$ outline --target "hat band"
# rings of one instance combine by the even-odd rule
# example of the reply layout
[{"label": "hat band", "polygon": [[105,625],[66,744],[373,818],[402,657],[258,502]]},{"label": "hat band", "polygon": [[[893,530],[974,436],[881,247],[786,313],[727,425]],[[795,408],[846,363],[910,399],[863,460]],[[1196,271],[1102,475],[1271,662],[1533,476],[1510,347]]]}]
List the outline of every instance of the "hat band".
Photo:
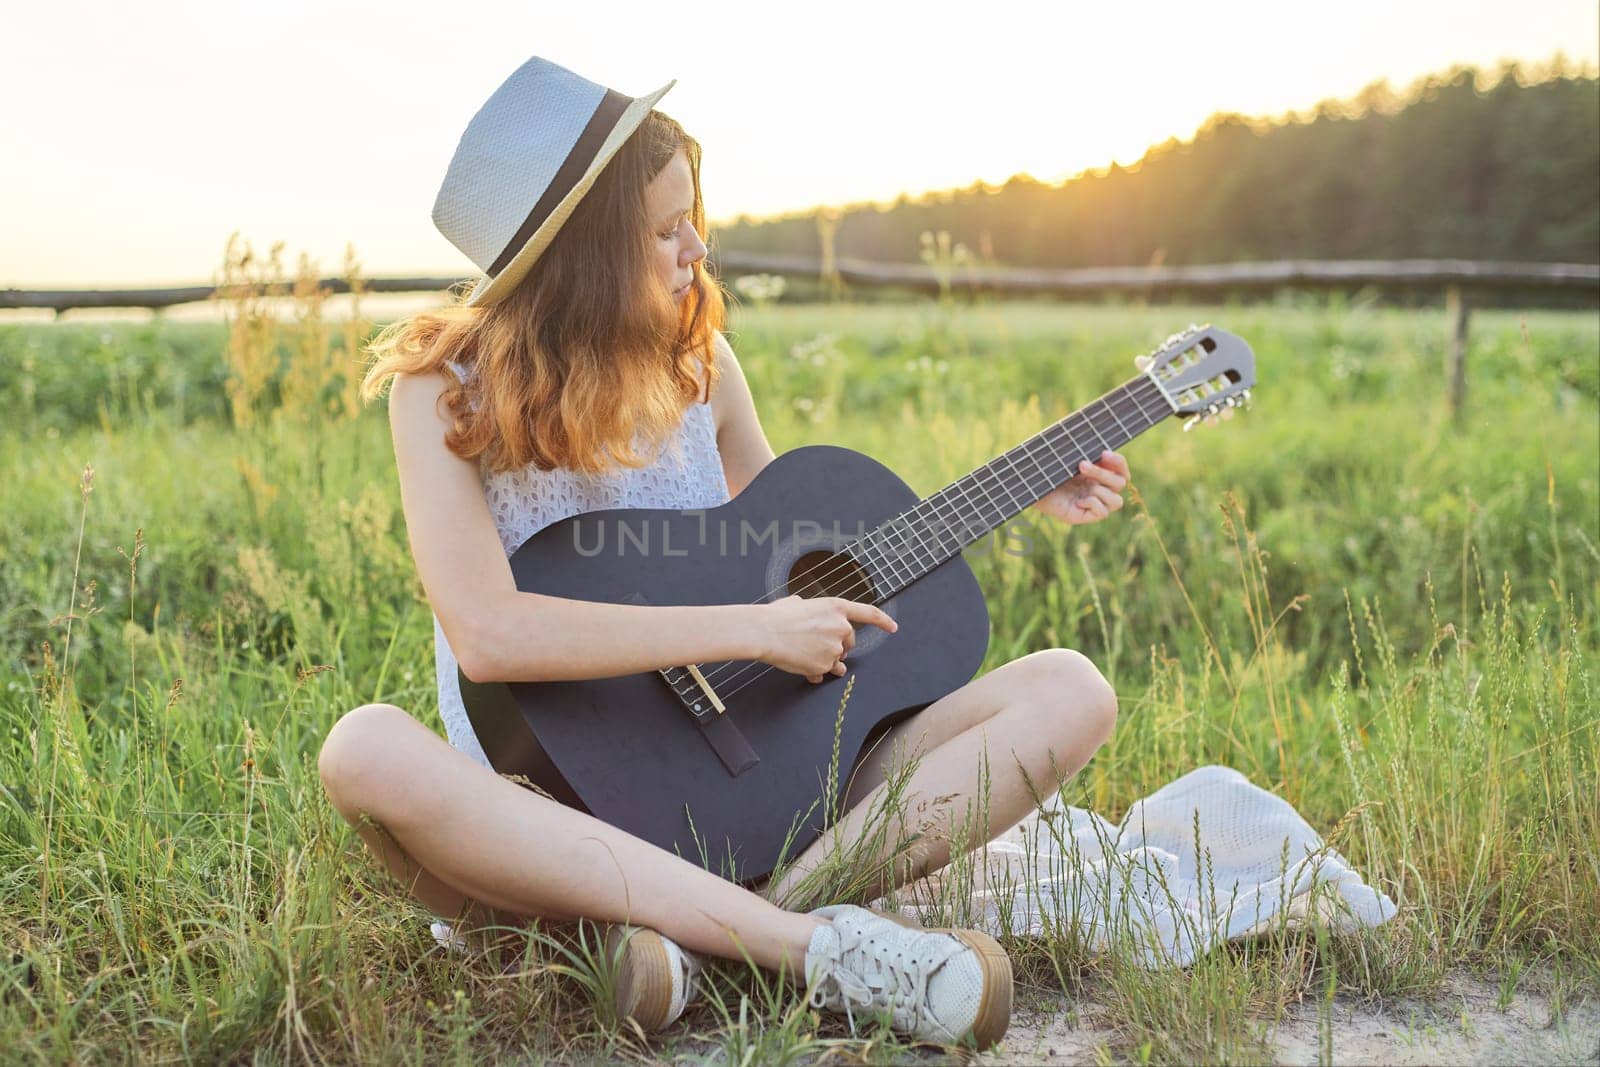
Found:
[{"label": "hat band", "polygon": [[573,146],[548,186],[523,223],[493,263],[487,273],[492,278],[511,262],[588,170],[600,148],[633,99],[608,89],[584,130]]}]

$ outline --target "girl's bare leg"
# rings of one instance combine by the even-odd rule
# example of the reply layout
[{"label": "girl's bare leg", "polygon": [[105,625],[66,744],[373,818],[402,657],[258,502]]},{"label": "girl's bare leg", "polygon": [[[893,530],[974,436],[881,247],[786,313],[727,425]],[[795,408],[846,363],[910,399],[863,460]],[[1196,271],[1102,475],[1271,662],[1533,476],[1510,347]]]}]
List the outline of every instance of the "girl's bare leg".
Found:
[{"label": "girl's bare leg", "polygon": [[[836,849],[858,839],[887,787],[883,783],[891,763],[920,755],[921,761],[906,788],[904,830],[931,828],[896,861],[889,881],[899,887],[950,862],[950,834],[971,816],[981,820],[973,829],[986,842],[1022,818],[1036,805],[1035,789],[1045,796],[1082,767],[1110,735],[1116,716],[1115,692],[1089,660],[1075,651],[1049,648],[1014,660],[952,692],[888,731],[857,766],[845,798],[846,815],[805,850],[791,868],[759,890],[770,900],[782,902],[804,875],[824,862]],[[977,794],[986,756],[989,770],[987,811]],[[888,891],[890,884],[879,884],[868,893],[867,900]],[[885,851],[902,835],[892,827]],[[886,855],[861,859],[868,863],[888,861]]]},{"label": "girl's bare leg", "polygon": [[505,921],[503,916],[584,917],[603,922],[630,922],[655,929],[686,948],[800,975],[811,934],[822,920],[781,910],[760,896],[641,839],[508,781],[461,753],[396,706],[370,703],[348,713],[331,729],[319,756],[319,771],[332,803],[361,833],[391,872],[408,884],[420,900],[441,915],[465,915],[470,923]]}]

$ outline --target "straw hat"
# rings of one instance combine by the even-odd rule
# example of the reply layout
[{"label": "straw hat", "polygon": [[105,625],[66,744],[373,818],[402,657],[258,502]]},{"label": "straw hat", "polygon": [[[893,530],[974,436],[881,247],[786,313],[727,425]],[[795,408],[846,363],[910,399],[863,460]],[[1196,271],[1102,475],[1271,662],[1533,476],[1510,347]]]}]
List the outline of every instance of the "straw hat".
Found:
[{"label": "straw hat", "polygon": [[487,100],[468,124],[453,155],[431,213],[436,228],[484,272],[465,303],[484,306],[502,300],[526,274],[592,185],[601,170],[676,80],[642,97],[631,98],[590,81],[550,61],[534,56],[517,69]]}]

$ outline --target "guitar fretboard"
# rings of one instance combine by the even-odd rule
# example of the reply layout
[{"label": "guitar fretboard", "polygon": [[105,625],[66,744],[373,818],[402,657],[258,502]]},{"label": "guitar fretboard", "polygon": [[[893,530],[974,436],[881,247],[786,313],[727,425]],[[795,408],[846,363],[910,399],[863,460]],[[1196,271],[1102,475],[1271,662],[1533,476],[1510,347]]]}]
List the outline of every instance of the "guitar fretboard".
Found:
[{"label": "guitar fretboard", "polygon": [[1140,374],[934,493],[847,545],[844,551],[868,571],[878,602],[882,602],[989,534],[1078,473],[1081,460],[1097,461],[1104,450],[1117,450],[1174,412],[1162,390],[1148,374]]}]

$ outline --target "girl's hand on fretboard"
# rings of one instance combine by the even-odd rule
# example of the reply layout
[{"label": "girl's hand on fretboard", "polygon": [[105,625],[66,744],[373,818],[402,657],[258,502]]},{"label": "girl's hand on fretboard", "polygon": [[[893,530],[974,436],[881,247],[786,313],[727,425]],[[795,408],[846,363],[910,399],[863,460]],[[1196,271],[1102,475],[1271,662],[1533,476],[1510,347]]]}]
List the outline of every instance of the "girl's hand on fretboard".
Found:
[{"label": "girl's hand on fretboard", "polygon": [[1085,460],[1079,465],[1081,473],[1044,496],[1031,506],[1071,525],[1079,525],[1095,522],[1122,508],[1124,503],[1121,493],[1130,478],[1127,460],[1116,451],[1103,451],[1098,463]]}]

